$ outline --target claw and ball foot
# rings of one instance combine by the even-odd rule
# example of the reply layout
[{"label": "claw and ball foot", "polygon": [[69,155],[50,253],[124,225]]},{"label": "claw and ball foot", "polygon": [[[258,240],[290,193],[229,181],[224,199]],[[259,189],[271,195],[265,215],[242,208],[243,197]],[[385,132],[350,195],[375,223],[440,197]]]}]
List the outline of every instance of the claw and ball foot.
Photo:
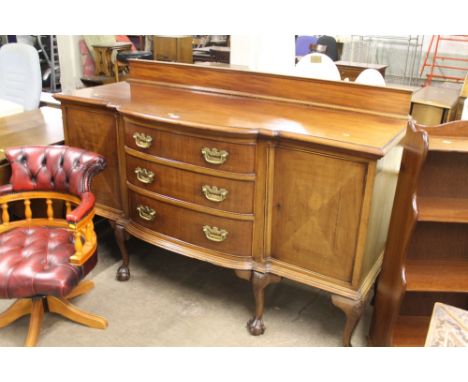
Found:
[{"label": "claw and ball foot", "polygon": [[130,271],[128,267],[129,266],[122,265],[118,268],[117,272],[116,277],[118,281],[128,281],[130,278]]},{"label": "claw and ball foot", "polygon": [[267,286],[271,284],[277,283],[281,281],[281,277],[273,274],[267,273],[262,273],[253,271],[251,276],[252,284],[256,307],[255,308],[255,316],[247,322],[247,328],[251,335],[255,335],[255,336],[263,334],[265,331],[265,326],[263,321],[264,307],[264,291]]},{"label": "claw and ball foot", "polygon": [[117,272],[116,277],[118,281],[126,281],[130,279],[129,258],[125,243],[128,238],[127,234],[123,226],[119,224],[115,224],[115,235],[117,242],[122,258],[122,265],[118,268]]}]

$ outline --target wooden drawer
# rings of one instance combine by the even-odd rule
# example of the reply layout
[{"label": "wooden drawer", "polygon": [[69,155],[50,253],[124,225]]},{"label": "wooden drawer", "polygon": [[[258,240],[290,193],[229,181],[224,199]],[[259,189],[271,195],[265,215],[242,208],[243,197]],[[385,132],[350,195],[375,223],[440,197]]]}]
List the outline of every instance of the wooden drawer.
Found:
[{"label": "wooden drawer", "polygon": [[[188,135],[169,132],[162,129],[158,129],[158,125],[154,124],[154,128],[128,121],[125,122],[125,144],[130,147],[136,150],[160,157],[188,163],[210,168],[241,173],[254,173],[255,169],[255,144],[243,144],[233,143],[212,139],[206,139]],[[207,162],[202,153],[203,148],[223,150],[228,153],[226,160],[220,164],[214,164]],[[142,148],[137,145],[134,135],[139,133],[152,138],[151,143],[148,148]],[[159,127],[167,128],[165,125]],[[216,154],[214,158],[216,161]]]},{"label": "wooden drawer", "polygon": [[[141,225],[155,231],[191,244],[240,257],[250,257],[252,249],[252,235],[253,223],[250,221],[241,221],[214,216],[165,203],[140,195],[130,190],[129,197],[130,216],[132,220]],[[223,241],[218,242],[210,240],[206,237],[202,227],[206,226],[215,227],[228,231],[227,236]],[[140,206],[147,206],[151,208],[155,211],[155,216],[153,221],[148,221],[141,217],[137,208]]]},{"label": "wooden drawer", "polygon": [[[164,195],[181,200],[227,211],[248,214],[253,213],[254,186],[254,182],[250,181],[242,181],[201,174],[185,170],[150,162],[127,155],[127,180],[131,183],[141,188]],[[148,175],[147,171],[152,172],[155,176]],[[139,176],[135,171],[141,169]]]}]

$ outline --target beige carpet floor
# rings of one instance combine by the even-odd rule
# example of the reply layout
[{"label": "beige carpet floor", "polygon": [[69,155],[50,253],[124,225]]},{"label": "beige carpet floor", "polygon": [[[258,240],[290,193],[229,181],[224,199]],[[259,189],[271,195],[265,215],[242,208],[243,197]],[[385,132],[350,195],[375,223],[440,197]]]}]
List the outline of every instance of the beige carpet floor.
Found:
[{"label": "beige carpet floor", "polygon": [[[112,231],[106,221],[97,224],[99,236],[99,263],[88,277],[95,282],[96,288],[89,293],[73,300],[79,308],[107,317],[110,326],[105,330],[87,328],[50,313],[44,317],[38,346],[340,346],[345,317],[343,313],[331,304],[329,295],[318,290],[285,280],[278,284],[269,286],[266,292],[266,304],[264,320],[267,328],[264,335],[256,337],[250,335],[245,326],[253,311],[254,305],[250,284],[236,277],[233,271],[165,251],[133,238],[127,243],[131,259],[131,279],[126,282],[116,282],[115,275],[120,259]],[[0,346],[22,346],[27,333],[29,318],[22,318],[9,326],[0,330]],[[353,346],[365,346],[371,311],[368,307],[352,338]],[[0,312],[12,303],[8,300],[0,300]]]}]

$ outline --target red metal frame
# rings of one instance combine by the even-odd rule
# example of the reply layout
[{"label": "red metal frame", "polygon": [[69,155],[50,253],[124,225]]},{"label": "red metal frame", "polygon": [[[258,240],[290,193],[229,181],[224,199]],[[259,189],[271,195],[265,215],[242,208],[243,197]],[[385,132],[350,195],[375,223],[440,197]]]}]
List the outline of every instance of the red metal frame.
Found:
[{"label": "red metal frame", "polygon": [[[441,68],[457,70],[468,71],[468,67],[462,67],[450,65],[445,65],[437,64],[437,60],[449,60],[457,62],[468,62],[468,58],[461,58],[457,57],[445,56],[438,55],[439,47],[441,41],[451,41],[464,43],[468,43],[468,36],[464,35],[456,36],[442,36],[438,35],[436,36],[432,36],[427,53],[426,54],[425,59],[420,71],[420,76],[422,76],[424,71],[426,67],[430,67],[430,71],[425,81],[424,86],[431,84],[433,78],[441,78],[458,82],[459,81],[463,81],[465,77],[461,77],[450,75],[440,75],[434,74],[434,68]],[[435,46],[434,52],[432,56],[432,62],[430,63],[428,62],[430,57],[433,45]]]}]

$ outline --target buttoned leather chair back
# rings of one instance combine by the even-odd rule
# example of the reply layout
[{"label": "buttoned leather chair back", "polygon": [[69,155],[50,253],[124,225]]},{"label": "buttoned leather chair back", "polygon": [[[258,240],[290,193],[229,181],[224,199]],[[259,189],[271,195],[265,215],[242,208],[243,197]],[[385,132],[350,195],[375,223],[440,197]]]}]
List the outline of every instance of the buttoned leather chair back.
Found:
[{"label": "buttoned leather chair back", "polygon": [[86,192],[90,192],[91,180],[95,173],[102,170],[105,162],[103,158],[93,153],[88,152],[82,149],[63,146],[30,146],[26,147],[14,147],[6,150],[5,155],[11,165],[12,173],[10,180],[10,184],[13,192],[28,191],[55,191],[69,193],[79,196]]}]

